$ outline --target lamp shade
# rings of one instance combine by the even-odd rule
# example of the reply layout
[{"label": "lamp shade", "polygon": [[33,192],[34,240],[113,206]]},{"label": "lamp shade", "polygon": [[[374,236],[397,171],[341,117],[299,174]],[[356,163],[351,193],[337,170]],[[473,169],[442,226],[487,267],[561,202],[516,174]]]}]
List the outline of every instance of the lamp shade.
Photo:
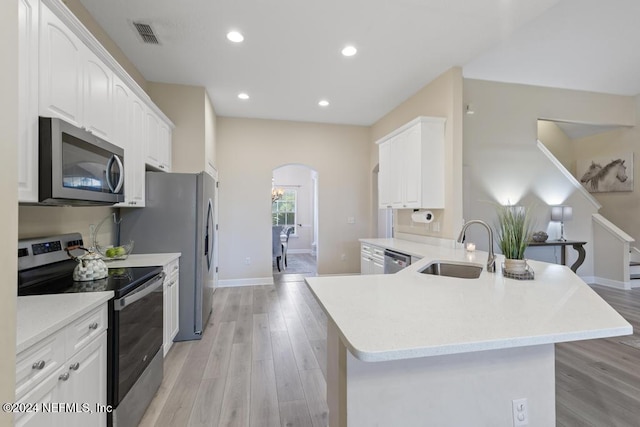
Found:
[{"label": "lamp shade", "polygon": [[570,220],[572,219],[572,206],[551,206],[551,221],[558,221],[558,222]]}]

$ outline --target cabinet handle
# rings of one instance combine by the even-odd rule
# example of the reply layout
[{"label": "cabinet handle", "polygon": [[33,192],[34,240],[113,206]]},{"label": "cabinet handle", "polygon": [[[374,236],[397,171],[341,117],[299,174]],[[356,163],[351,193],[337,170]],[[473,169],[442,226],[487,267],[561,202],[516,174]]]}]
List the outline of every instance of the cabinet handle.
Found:
[{"label": "cabinet handle", "polygon": [[392,205],[388,205],[387,208],[392,208]]},{"label": "cabinet handle", "polygon": [[163,165],[159,165],[160,168],[163,169],[166,167]]},{"label": "cabinet handle", "polygon": [[68,380],[70,375],[68,374],[70,373],[66,372],[64,373],[59,376],[59,380],[63,381],[67,381]]},{"label": "cabinet handle", "polygon": [[94,330],[98,328],[98,323],[96,322],[94,322],[89,325],[89,329],[90,329]]},{"label": "cabinet handle", "polygon": [[175,284],[175,280],[174,280],[172,281],[171,281],[169,285],[170,287],[174,285]]},{"label": "cabinet handle", "polygon": [[32,369],[39,370],[43,369],[45,366],[45,362],[44,360],[40,360],[40,361],[33,363],[32,368]]},{"label": "cabinet handle", "polygon": [[69,366],[70,371],[71,370],[77,371],[79,369],[80,365],[79,361],[74,363]]},{"label": "cabinet handle", "polygon": [[173,270],[174,271],[178,270],[179,266],[178,268],[178,265],[174,265]]}]

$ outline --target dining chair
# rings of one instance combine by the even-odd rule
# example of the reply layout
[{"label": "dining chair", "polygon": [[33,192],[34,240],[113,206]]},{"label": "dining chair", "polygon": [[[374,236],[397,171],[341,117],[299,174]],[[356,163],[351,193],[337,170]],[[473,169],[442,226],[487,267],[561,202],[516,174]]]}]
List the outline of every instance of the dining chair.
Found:
[{"label": "dining chair", "polygon": [[281,239],[281,235],[284,227],[279,225],[272,225],[272,257],[275,258],[277,268],[279,272],[281,271],[280,262],[282,258],[283,252],[283,247]]}]

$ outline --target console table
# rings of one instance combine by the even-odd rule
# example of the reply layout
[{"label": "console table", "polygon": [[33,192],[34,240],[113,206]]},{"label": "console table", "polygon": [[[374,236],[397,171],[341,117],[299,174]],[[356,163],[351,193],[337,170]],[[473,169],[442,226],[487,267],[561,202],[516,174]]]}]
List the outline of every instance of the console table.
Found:
[{"label": "console table", "polygon": [[548,240],[544,242],[530,242],[528,246],[562,246],[561,257],[561,263],[566,266],[566,247],[570,246],[578,252],[578,258],[570,267],[572,271],[577,272],[577,269],[581,266],[584,261],[586,253],[583,246],[588,242],[583,241],[559,240]]}]

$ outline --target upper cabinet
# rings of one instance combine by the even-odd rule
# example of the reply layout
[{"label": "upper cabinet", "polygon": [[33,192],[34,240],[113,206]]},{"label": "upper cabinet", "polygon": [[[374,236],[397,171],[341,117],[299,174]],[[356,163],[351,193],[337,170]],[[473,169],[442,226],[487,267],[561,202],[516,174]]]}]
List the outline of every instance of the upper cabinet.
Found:
[{"label": "upper cabinet", "polygon": [[413,209],[426,208],[437,209],[444,208],[444,151],[445,119],[432,117],[419,117],[378,141],[379,147],[379,176],[378,183],[380,208]]},{"label": "upper cabinet", "polygon": [[[124,149],[125,153],[125,201],[118,206],[144,206],[145,168],[146,163],[159,170],[171,171],[171,136],[173,124],[60,0],[18,0],[19,24],[19,127],[19,203],[38,203],[38,116],[60,118]],[[153,146],[152,162],[148,160],[148,148]]]},{"label": "upper cabinet", "polygon": [[19,96],[18,103],[19,134],[18,147],[18,182],[19,200],[25,202],[38,202],[38,86],[38,79],[39,11],[39,0],[18,0],[18,26],[19,30],[18,37],[19,48],[18,53]]},{"label": "upper cabinet", "polygon": [[78,37],[47,7],[41,7],[40,40],[40,116],[60,118],[78,127],[82,127],[83,123],[82,113],[83,69],[86,47]]}]

